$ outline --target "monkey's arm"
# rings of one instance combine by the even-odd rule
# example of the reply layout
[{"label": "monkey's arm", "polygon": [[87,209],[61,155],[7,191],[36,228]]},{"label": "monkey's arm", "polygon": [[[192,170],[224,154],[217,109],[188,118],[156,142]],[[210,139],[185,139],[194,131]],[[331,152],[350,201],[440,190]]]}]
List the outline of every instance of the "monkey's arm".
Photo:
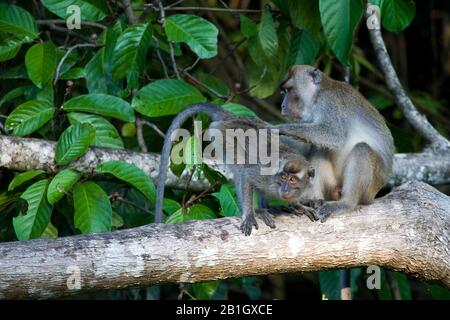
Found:
[{"label": "monkey's arm", "polygon": [[282,124],[278,125],[270,126],[270,129],[275,129],[279,130],[280,136],[284,135],[290,137],[302,140],[302,141],[313,144],[318,146],[327,148],[332,149],[340,148],[345,140],[341,133],[340,134],[335,125],[324,123],[314,124],[316,123],[290,123],[286,124]]}]

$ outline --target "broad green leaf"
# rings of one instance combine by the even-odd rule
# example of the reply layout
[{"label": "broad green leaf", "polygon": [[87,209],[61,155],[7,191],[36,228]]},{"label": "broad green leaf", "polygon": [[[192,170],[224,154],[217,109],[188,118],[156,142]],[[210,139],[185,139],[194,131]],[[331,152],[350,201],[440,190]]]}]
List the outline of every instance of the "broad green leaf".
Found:
[{"label": "broad green leaf", "polygon": [[76,67],[74,68],[69,70],[61,75],[60,78],[62,80],[71,80],[85,78],[86,76],[85,68],[81,67]]},{"label": "broad green leaf", "polygon": [[188,105],[193,103],[206,101],[205,97],[194,87],[180,80],[168,79],[161,80],[158,80],[147,85],[140,89],[134,98],[133,97],[132,105],[135,110],[149,117],[156,117],[168,115],[173,115],[178,113]]},{"label": "broad green leaf", "polygon": [[189,207],[188,213],[189,219],[190,220],[199,220],[212,219],[216,218],[214,211],[210,208],[204,205],[200,204],[196,204]]},{"label": "broad green leaf", "polygon": [[112,213],[112,227],[117,229],[118,228],[122,227],[124,225],[124,221],[122,217],[117,213],[114,210]]},{"label": "broad green leaf", "polygon": [[180,209],[181,209],[181,205],[176,201],[172,199],[165,198],[163,201],[164,211],[168,213],[170,215],[172,214]]},{"label": "broad green leaf", "polygon": [[49,224],[52,210],[52,206],[47,201],[46,196],[45,196],[48,184],[48,180],[40,180],[29,187],[21,196],[21,198],[27,201],[28,205],[27,213],[13,218],[13,225],[16,235],[19,240],[27,240],[40,237]]},{"label": "broad green leaf", "polygon": [[427,289],[430,295],[433,299],[440,300],[450,300],[450,290],[447,288],[441,285],[437,284],[427,284]]},{"label": "broad green leaf", "polygon": [[[225,82],[223,81],[219,78],[213,75],[200,71],[195,73],[195,76],[200,82],[209,84],[208,85],[208,87],[214,90],[219,94],[225,96],[229,95],[228,94],[228,88]],[[216,95],[209,90],[205,88],[201,88],[202,91],[205,92],[214,98],[216,98]]]},{"label": "broad green leaf", "polygon": [[[14,58],[18,53],[24,41],[19,39],[9,37],[0,41],[0,62],[6,61]],[[1,10],[1,5],[0,8]]]},{"label": "broad green leaf", "polygon": [[220,283],[220,281],[216,280],[217,281],[212,281],[196,283],[193,283],[192,286],[195,297],[200,300],[206,300],[211,299],[218,288]]},{"label": "broad green leaf", "polygon": [[263,10],[261,22],[258,27],[258,39],[260,44],[263,51],[262,54],[269,58],[275,55],[277,51],[278,45],[278,41],[277,34],[274,23],[273,18],[269,10]]},{"label": "broad green leaf", "polygon": [[182,223],[189,220],[189,218],[187,214],[186,209],[182,208],[181,208],[175,212],[168,217],[165,222],[167,224]]},{"label": "broad green leaf", "polygon": [[53,83],[50,81],[45,84],[42,88],[38,88],[38,87],[33,85],[25,94],[26,98],[29,99],[34,99],[39,100],[46,101],[53,105],[54,100],[54,96]]},{"label": "broad green leaf", "polygon": [[25,63],[30,80],[38,87],[41,88],[48,82],[51,80],[55,71],[57,61],[56,60],[56,53],[54,44],[50,42],[45,42],[36,44],[29,49],[26,54],[25,59]]},{"label": "broad green leaf", "polygon": [[27,11],[19,6],[11,5],[0,5],[0,31],[5,32],[12,33],[18,35],[26,41],[30,41],[38,36],[38,29],[35,20],[31,14]]},{"label": "broad green leaf", "polygon": [[314,64],[316,58],[320,48],[320,44],[314,39],[305,31],[295,29],[292,35],[291,41],[291,45],[289,49],[287,65],[289,67],[293,65],[302,64]]},{"label": "broad green leaf", "polygon": [[294,26],[300,29],[307,31],[312,36],[316,37],[320,31],[321,23],[320,25],[319,0],[288,0],[288,6],[290,14],[291,19]]},{"label": "broad green leaf", "polygon": [[392,32],[399,32],[403,30],[410,25],[415,15],[415,2],[410,0],[409,1],[401,0],[382,0],[381,5],[381,21],[383,26],[388,30]]},{"label": "broad green leaf", "polygon": [[352,46],[354,30],[361,19],[363,12],[363,7],[362,0],[346,0],[338,1],[320,0],[319,5],[322,25],[327,43],[341,63],[344,65],[348,65],[348,60]]},{"label": "broad green leaf", "polygon": [[31,88],[31,86],[23,86],[21,87],[17,87],[13,89],[3,96],[0,100],[0,107],[5,103],[13,100],[23,95],[24,95],[25,92]]},{"label": "broad green leaf", "polygon": [[319,272],[319,279],[320,289],[323,296],[328,300],[340,300],[340,296],[339,275],[339,270],[329,270],[327,271],[323,271]]},{"label": "broad green leaf", "polygon": [[382,269],[381,272],[381,278],[380,289],[375,291],[377,294],[379,299],[382,300],[392,300],[392,291],[391,293],[389,282],[387,281],[386,272],[386,271]]},{"label": "broad green leaf", "polygon": [[89,124],[85,123],[81,124],[77,124],[69,126],[61,135],[57,143],[55,156],[55,160],[57,164],[61,165],[65,165],[76,159],[85,153],[93,141],[95,137],[95,128]]},{"label": "broad green leaf", "polygon": [[28,79],[28,75],[24,64],[20,64],[18,65],[13,67],[7,68],[1,68],[0,71],[0,79]]},{"label": "broad green leaf", "polygon": [[[61,66],[60,71],[60,76],[68,71],[73,67],[74,67],[79,60],[78,55],[78,50],[74,49],[67,55]],[[57,65],[61,62],[62,58],[67,54],[67,49],[60,48],[56,48],[56,55]]]},{"label": "broad green leaf", "polygon": [[218,30],[214,24],[198,16],[181,14],[176,14],[167,18],[164,25],[168,39],[176,43],[183,42],[187,44],[194,53],[196,53],[199,58],[204,59],[212,58],[217,55],[217,44]]},{"label": "broad green leaf", "polygon": [[405,274],[398,272],[393,272],[393,274],[396,278],[401,297],[404,300],[411,300],[412,298],[411,286],[408,278]]},{"label": "broad green leaf", "polygon": [[257,115],[251,110],[247,107],[237,103],[227,103],[221,106],[223,108],[228,111],[239,117],[256,117]]},{"label": "broad green leaf", "polygon": [[44,231],[41,236],[42,238],[53,239],[57,237],[58,235],[58,231],[56,227],[50,222],[49,223]]},{"label": "broad green leaf", "polygon": [[61,18],[65,19],[69,18],[73,15],[75,15],[78,11],[71,10],[70,6],[74,6],[75,8],[79,8],[79,10],[81,21],[97,21],[101,20],[106,17],[108,13],[108,9],[106,5],[106,1],[102,0],[41,0],[42,4],[50,11]]},{"label": "broad green leaf", "polygon": [[20,186],[24,183],[33,179],[36,177],[41,175],[45,173],[45,171],[41,170],[33,170],[25,172],[16,175],[10,183],[8,187],[8,191],[12,191],[16,188]]},{"label": "broad green leaf", "polygon": [[69,112],[76,111],[86,112],[111,117],[128,122],[135,122],[134,110],[127,101],[117,97],[105,94],[89,94],[87,95],[81,95],[71,99],[63,104],[63,109]]},{"label": "broad green leaf", "polygon": [[126,29],[117,41],[113,56],[113,78],[116,80],[126,77],[128,82],[128,86],[135,89],[138,85],[138,79],[140,74],[144,71],[147,52],[152,39],[152,29],[150,24],[146,23],[144,24],[139,24],[133,25]]},{"label": "broad green leaf", "polygon": [[215,197],[219,200],[222,210],[225,216],[240,216],[240,210],[234,190],[233,186],[230,184],[224,184],[223,186],[222,184],[220,191],[212,194]]},{"label": "broad green leaf", "polygon": [[123,142],[116,128],[107,120],[103,117],[91,114],[79,113],[72,112],[68,114],[68,118],[71,124],[83,123],[87,123],[93,126],[96,131],[94,140],[92,144],[94,146],[114,148],[124,148]]},{"label": "broad green leaf", "polygon": [[92,181],[88,181],[86,182],[76,184],[73,190],[73,197],[75,213],[74,216],[75,227],[79,229],[83,233],[104,232],[111,231],[112,219],[112,210],[108,195],[104,192],[102,188]]},{"label": "broad green leaf", "polygon": [[247,17],[243,15],[240,15],[240,30],[243,35],[248,39],[256,35],[258,31],[258,29],[257,25],[254,21]]},{"label": "broad green leaf", "polygon": [[113,175],[117,178],[131,185],[143,193],[150,202],[153,203],[155,202],[155,187],[151,179],[146,175],[144,171],[133,164],[117,160],[101,163],[96,169],[96,173],[108,173]]},{"label": "broad green leaf", "polygon": [[20,136],[24,136],[32,133],[43,126],[45,124],[51,119],[54,113],[54,109],[52,105],[47,101],[41,100],[30,100],[20,105],[14,109],[8,117],[5,124],[7,130],[12,130],[14,135]]},{"label": "broad green leaf", "polygon": [[48,188],[47,195],[48,202],[51,204],[58,202],[65,194],[71,191],[74,184],[78,181],[81,176],[79,172],[73,169],[66,169],[61,171],[57,174],[54,177],[51,181]]},{"label": "broad green leaf", "polygon": [[289,12],[288,1],[286,0],[271,0],[271,1],[284,15],[288,16],[290,15]]},{"label": "broad green leaf", "polygon": [[0,213],[12,204],[16,202],[20,195],[20,193],[16,193],[6,192],[7,191],[0,193]]}]

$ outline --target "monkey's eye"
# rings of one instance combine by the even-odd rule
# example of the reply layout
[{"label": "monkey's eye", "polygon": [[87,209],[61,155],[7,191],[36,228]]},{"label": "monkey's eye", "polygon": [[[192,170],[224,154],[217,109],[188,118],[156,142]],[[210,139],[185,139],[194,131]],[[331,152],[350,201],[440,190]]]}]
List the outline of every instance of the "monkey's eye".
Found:
[{"label": "monkey's eye", "polygon": [[292,176],[289,178],[289,183],[292,184],[296,184],[298,181],[296,177]]}]

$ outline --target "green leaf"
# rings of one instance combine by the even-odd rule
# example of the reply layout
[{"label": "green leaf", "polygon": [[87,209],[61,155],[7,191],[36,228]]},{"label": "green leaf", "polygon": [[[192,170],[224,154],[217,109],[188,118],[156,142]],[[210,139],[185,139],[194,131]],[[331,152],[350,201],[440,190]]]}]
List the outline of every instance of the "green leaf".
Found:
[{"label": "green leaf", "polygon": [[69,122],[73,125],[79,123],[87,123],[93,126],[96,131],[94,140],[92,144],[94,146],[114,148],[124,148],[123,142],[116,128],[109,121],[104,118],[100,116],[89,114],[72,112],[68,114]]},{"label": "green leaf", "polygon": [[225,216],[240,216],[240,210],[238,202],[235,194],[233,185],[229,184],[224,184],[223,186],[222,184],[220,191],[212,194],[215,197],[219,200],[222,210]]},{"label": "green leaf", "polygon": [[134,110],[127,101],[117,97],[105,94],[89,94],[87,95],[81,95],[71,99],[64,104],[63,109],[69,112],[76,111],[86,112],[111,117],[128,122],[135,122]]},{"label": "green leaf", "polygon": [[124,222],[123,218],[119,214],[114,211],[112,213],[112,227],[117,229],[123,226],[124,226]]},{"label": "green leaf", "polygon": [[61,135],[57,143],[55,156],[55,160],[57,164],[61,165],[65,165],[76,159],[85,153],[93,141],[95,137],[95,128],[89,124],[77,124],[69,126]]},{"label": "green leaf", "polygon": [[24,172],[16,175],[12,181],[10,183],[8,187],[8,191],[12,191],[16,188],[20,186],[24,183],[35,178],[36,177],[41,175],[45,173],[45,171],[41,170],[32,170],[30,171]]},{"label": "green leaf", "polygon": [[297,29],[295,29],[292,35],[291,41],[291,45],[289,49],[287,65],[288,67],[299,64],[302,65],[307,64],[309,65],[314,64],[315,61],[320,48],[320,44],[310,36],[307,32]]},{"label": "green leaf", "polygon": [[108,13],[108,10],[106,5],[106,1],[102,0],[41,0],[42,4],[50,11],[61,18],[66,19],[70,17],[74,14],[71,10],[67,10],[73,5],[79,7],[80,17],[81,21],[99,21],[106,17]]},{"label": "green leaf", "polygon": [[318,0],[288,0],[288,8],[292,22],[294,26],[300,29],[307,31],[311,35],[315,37],[319,34],[321,25],[320,22],[319,4]]},{"label": "green leaf", "polygon": [[181,205],[176,201],[172,199],[165,198],[163,201],[164,211],[168,213],[170,215],[172,214],[180,209],[181,209]]},{"label": "green leaf", "polygon": [[263,51],[262,54],[269,58],[275,55],[277,51],[278,45],[278,39],[273,18],[269,10],[265,9],[262,14],[261,22],[258,27],[258,39],[260,44]]},{"label": "green leaf", "polygon": [[410,283],[408,278],[405,274],[397,272],[394,273],[394,274],[397,281],[399,291],[400,291],[401,298],[404,300],[410,300],[412,299],[412,295]]},{"label": "green leaf", "polygon": [[76,184],[73,190],[73,197],[75,213],[74,216],[75,227],[79,229],[83,233],[104,232],[111,231],[112,221],[112,208],[108,197],[101,187],[100,187],[95,183],[91,181]]},{"label": "green leaf", "polygon": [[257,117],[257,115],[251,110],[247,107],[237,103],[227,103],[221,106],[223,108],[228,111],[239,117]]},{"label": "green leaf", "polygon": [[21,196],[21,198],[28,202],[28,206],[27,213],[13,218],[13,225],[16,235],[19,240],[27,240],[40,237],[49,224],[52,210],[52,206],[48,203],[45,195],[48,184],[48,180],[40,180],[29,187]]},{"label": "green leaf", "polygon": [[257,25],[254,21],[247,17],[243,15],[240,15],[240,30],[243,35],[248,39],[256,35],[258,31],[258,29]]},{"label": "green leaf", "polygon": [[69,70],[61,75],[60,78],[62,80],[71,80],[85,78],[86,76],[85,68],[81,67],[76,67],[74,68]]},{"label": "green leaf", "polygon": [[81,176],[79,172],[73,169],[65,169],[56,174],[50,183],[48,188],[47,195],[48,202],[51,204],[58,202],[65,194],[71,191],[74,184],[78,181]]},{"label": "green leaf", "polygon": [[16,39],[9,37],[0,41],[0,62],[6,61],[14,58],[18,53],[24,41],[20,39]]},{"label": "green leaf", "polygon": [[3,32],[7,32],[26,37],[25,41],[30,41],[38,36],[38,29],[35,20],[31,14],[24,9],[18,6],[12,5],[0,5],[0,30]]},{"label": "green leaf", "polygon": [[340,300],[340,296],[339,275],[339,270],[329,270],[325,271],[319,272],[319,282],[322,295],[328,300]]},{"label": "green leaf", "polygon": [[41,236],[43,238],[52,239],[57,238],[58,234],[58,231],[56,227],[50,222],[49,223],[44,231]]},{"label": "green leaf", "polygon": [[24,136],[32,133],[43,126],[45,124],[51,119],[54,113],[54,109],[52,105],[47,101],[41,100],[30,100],[20,105],[11,112],[6,121],[5,126],[7,130],[12,130],[14,135],[20,136]]},{"label": "green leaf", "polygon": [[3,96],[0,100],[0,107],[5,103],[13,100],[23,95],[24,95],[25,92],[30,89],[31,86],[23,86],[21,87],[17,87],[13,89]]},{"label": "green leaf", "polygon": [[108,173],[113,175],[117,178],[131,185],[143,193],[150,202],[153,203],[155,202],[155,187],[153,183],[143,170],[133,164],[132,164],[117,160],[101,163],[96,169],[96,173]]},{"label": "green leaf", "polygon": [[327,43],[341,63],[344,65],[348,65],[348,60],[352,46],[354,30],[361,19],[363,12],[363,5],[361,0],[346,0],[338,1],[320,0],[319,5],[322,24]]},{"label": "green leaf", "polygon": [[187,209],[181,208],[175,212],[168,217],[165,222],[167,224],[183,223],[184,222],[189,220],[189,218],[187,214],[186,210]]},{"label": "green leaf", "polygon": [[138,76],[144,71],[147,52],[152,39],[152,30],[151,25],[146,23],[147,24],[139,24],[133,25],[126,29],[117,41],[113,56],[113,78],[116,80],[127,77],[129,87],[134,88],[138,87]]},{"label": "green leaf", "polygon": [[427,284],[427,289],[432,298],[438,300],[450,300],[450,290],[447,288],[438,284]]},{"label": "green leaf", "polygon": [[205,97],[194,87],[180,80],[168,79],[163,79],[151,83],[141,88],[133,99],[132,104],[133,108],[140,113],[150,117],[156,117],[168,115],[173,115],[178,113],[188,105],[193,103],[206,101]]},{"label": "green leaf", "polygon": [[50,42],[45,42],[36,44],[29,49],[26,54],[25,59],[25,63],[30,80],[38,87],[41,88],[48,82],[52,79],[56,66],[56,53],[54,44]]},{"label": "green leaf", "polygon": [[[201,71],[195,73],[195,77],[201,82],[203,83],[207,83],[210,88],[214,90],[221,95],[226,96],[228,95],[228,88],[225,82],[224,82],[219,78],[217,77]],[[214,94],[209,90],[205,88],[201,88],[202,91],[205,92],[211,96],[211,97],[216,98],[216,95]]]},{"label": "green leaf", "polygon": [[210,208],[204,205],[200,204],[195,204],[190,207],[188,211],[189,220],[201,220],[212,219],[216,218],[214,211]]},{"label": "green leaf", "polygon": [[217,42],[218,30],[214,24],[198,16],[181,14],[176,14],[167,18],[164,25],[167,36],[169,40],[177,43],[182,42],[186,43],[194,53],[196,53],[199,58],[204,59],[212,58],[217,55]]},{"label": "green leaf", "polygon": [[23,63],[13,67],[8,68],[0,69],[0,79],[28,79],[28,77],[26,69]]},{"label": "green leaf", "polygon": [[195,297],[200,300],[207,300],[211,299],[217,290],[221,281],[217,280],[216,281],[212,281],[196,283],[193,283],[192,286]]},{"label": "green leaf", "polygon": [[6,192],[7,191],[0,193],[0,213],[12,204],[16,202],[20,195],[20,193],[16,193]]},{"label": "green leaf", "polygon": [[381,5],[381,21],[383,26],[388,30],[392,32],[399,32],[403,30],[410,25],[415,15],[415,2],[410,0],[411,1],[399,0],[382,0]]}]

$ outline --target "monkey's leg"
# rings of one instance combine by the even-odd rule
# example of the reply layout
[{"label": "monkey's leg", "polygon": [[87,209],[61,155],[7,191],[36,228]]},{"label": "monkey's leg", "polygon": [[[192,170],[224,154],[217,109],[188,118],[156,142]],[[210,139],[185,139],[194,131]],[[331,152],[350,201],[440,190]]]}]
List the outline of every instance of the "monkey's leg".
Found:
[{"label": "monkey's leg", "polygon": [[259,215],[259,216],[263,221],[266,225],[273,229],[274,228],[276,227],[274,221],[270,215],[269,210],[271,208],[257,208],[255,211],[255,213]]},{"label": "monkey's leg", "polygon": [[253,226],[257,229],[259,228],[256,220],[253,205],[253,189],[247,176],[240,175],[236,175],[236,193],[239,201],[241,205],[242,217],[242,221],[240,229],[247,237],[251,234]]},{"label": "monkey's leg", "polygon": [[358,143],[353,148],[348,157],[344,166],[343,178],[342,195],[340,200],[328,202],[315,211],[315,218],[323,222],[332,215],[355,210],[358,204],[362,203],[362,199],[368,199],[363,202],[368,203],[372,202],[376,194],[382,186],[379,176],[380,164],[382,160],[379,157],[367,143]]}]

